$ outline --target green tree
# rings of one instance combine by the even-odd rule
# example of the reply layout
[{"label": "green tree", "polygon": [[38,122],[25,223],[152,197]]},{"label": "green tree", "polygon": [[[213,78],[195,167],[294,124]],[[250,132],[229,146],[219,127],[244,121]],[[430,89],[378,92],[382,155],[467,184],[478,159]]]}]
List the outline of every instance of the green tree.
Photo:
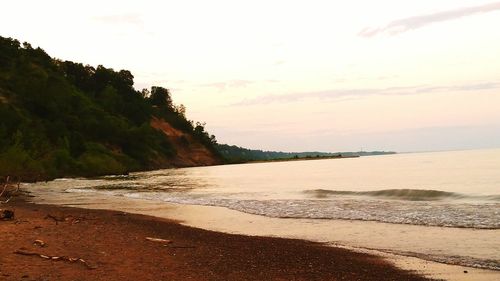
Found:
[{"label": "green tree", "polygon": [[154,86],[151,88],[149,100],[152,105],[169,109],[173,109],[173,103],[171,97],[170,91],[167,89],[162,87]]}]

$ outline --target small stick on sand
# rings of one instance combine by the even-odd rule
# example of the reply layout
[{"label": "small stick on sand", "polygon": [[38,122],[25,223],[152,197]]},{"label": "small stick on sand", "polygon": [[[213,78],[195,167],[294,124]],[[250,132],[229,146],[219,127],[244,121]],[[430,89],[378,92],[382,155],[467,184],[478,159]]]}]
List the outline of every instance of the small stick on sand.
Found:
[{"label": "small stick on sand", "polygon": [[168,243],[173,243],[171,242],[173,241],[159,238],[146,237],[145,239],[149,241],[156,242],[165,243],[170,244]]},{"label": "small stick on sand", "polygon": [[40,240],[36,240],[32,243],[35,245],[41,247],[45,247],[46,245],[46,243],[44,241]]},{"label": "small stick on sand", "polygon": [[47,260],[62,261],[66,261],[72,263],[78,262],[81,263],[86,266],[87,269],[96,269],[96,267],[89,265],[84,259],[61,256],[51,256],[45,255],[38,253],[21,250],[17,250],[13,253],[28,256],[36,256]]}]

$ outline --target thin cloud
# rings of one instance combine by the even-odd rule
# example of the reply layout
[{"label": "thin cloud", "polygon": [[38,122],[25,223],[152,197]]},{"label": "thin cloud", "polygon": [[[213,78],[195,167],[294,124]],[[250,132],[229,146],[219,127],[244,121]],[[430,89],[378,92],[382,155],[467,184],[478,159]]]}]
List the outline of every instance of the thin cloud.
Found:
[{"label": "thin cloud", "polygon": [[284,60],[276,60],[274,63],[275,66],[278,66],[286,63],[286,61]]},{"label": "thin cloud", "polygon": [[103,23],[110,24],[127,24],[132,25],[141,26],[145,23],[144,22],[141,16],[141,15],[135,13],[132,13],[128,14],[120,14],[112,15],[96,16],[92,18],[95,20]]},{"label": "thin cloud", "polygon": [[306,99],[337,100],[340,100],[352,98],[359,98],[371,96],[399,96],[425,94],[436,92],[455,92],[472,91],[496,89],[500,89],[500,82],[484,82],[482,83],[478,83],[455,86],[421,86],[399,87],[380,88],[358,89],[329,90],[323,91],[297,93],[286,95],[270,95],[258,97],[253,99],[248,99],[231,105],[234,106],[245,106],[269,104],[275,103],[294,102]]},{"label": "thin cloud", "polygon": [[206,87],[211,87],[216,88],[220,91],[223,91],[232,88],[245,88],[251,85],[252,84],[256,83],[256,81],[244,80],[229,80],[231,81],[219,82],[204,84],[203,84],[199,86]]},{"label": "thin cloud", "polygon": [[202,84],[201,86],[204,87],[209,87],[216,88],[220,91],[226,90],[227,86],[227,83],[225,82],[217,82],[215,83]]},{"label": "thin cloud", "polygon": [[396,35],[408,31],[426,26],[434,23],[456,19],[477,14],[490,12],[500,10],[500,2],[496,2],[492,3],[486,4],[480,6],[466,7],[423,15],[410,17],[397,20],[391,22],[384,27],[372,28],[369,27],[362,30],[358,33],[359,36],[369,38],[384,33],[391,35]]}]

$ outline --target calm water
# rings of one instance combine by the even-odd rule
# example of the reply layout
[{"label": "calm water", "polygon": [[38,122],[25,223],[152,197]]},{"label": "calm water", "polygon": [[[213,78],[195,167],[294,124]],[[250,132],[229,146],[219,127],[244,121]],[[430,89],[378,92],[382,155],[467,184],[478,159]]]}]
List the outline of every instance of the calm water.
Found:
[{"label": "calm water", "polygon": [[[149,200],[157,202],[224,207],[241,212],[274,218],[303,219],[323,221],[327,220],[366,221],[405,225],[487,231],[500,230],[500,149],[488,150],[405,154],[356,158],[263,163],[163,170],[133,174],[129,176],[106,177],[97,179],[63,179],[34,186],[74,194],[98,194],[114,197]],[[480,253],[468,262],[458,262],[466,265],[500,270],[500,243],[492,242],[499,248],[491,250],[491,245],[487,258],[482,258]],[[464,249],[462,259],[467,259],[468,250]],[[470,232],[467,237],[473,237],[474,232]]]}]

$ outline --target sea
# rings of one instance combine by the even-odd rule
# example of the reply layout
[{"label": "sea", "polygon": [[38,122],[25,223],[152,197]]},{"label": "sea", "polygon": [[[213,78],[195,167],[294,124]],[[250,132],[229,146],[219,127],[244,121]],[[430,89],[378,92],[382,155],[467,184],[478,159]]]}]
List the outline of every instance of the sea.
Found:
[{"label": "sea", "polygon": [[[31,191],[40,202],[99,208],[111,208],[141,212],[149,208],[148,215],[164,206],[172,206],[155,215],[182,220],[190,225],[224,232],[297,238],[329,243],[333,245],[375,250],[448,264],[499,271],[500,267],[500,149],[411,153],[353,158],[256,163],[158,170],[121,176],[108,176],[90,179],[59,179],[44,183],[26,184],[24,188]],[[106,202],[115,202],[115,207],[106,206]]]}]

